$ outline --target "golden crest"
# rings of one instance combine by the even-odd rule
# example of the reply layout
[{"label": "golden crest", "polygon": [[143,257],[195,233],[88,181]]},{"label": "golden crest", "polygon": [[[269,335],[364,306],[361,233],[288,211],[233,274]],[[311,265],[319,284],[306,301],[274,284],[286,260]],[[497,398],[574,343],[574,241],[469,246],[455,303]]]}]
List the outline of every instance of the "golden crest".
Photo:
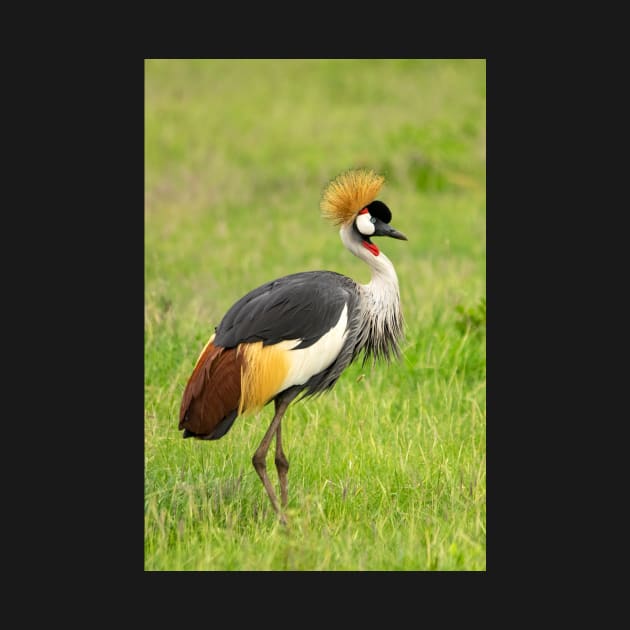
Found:
[{"label": "golden crest", "polygon": [[384,182],[384,177],[376,174],[373,170],[362,169],[344,171],[330,182],[323,193],[320,205],[323,216],[331,221],[336,225],[342,225],[350,222],[354,219],[358,212],[374,200],[379,192]]}]

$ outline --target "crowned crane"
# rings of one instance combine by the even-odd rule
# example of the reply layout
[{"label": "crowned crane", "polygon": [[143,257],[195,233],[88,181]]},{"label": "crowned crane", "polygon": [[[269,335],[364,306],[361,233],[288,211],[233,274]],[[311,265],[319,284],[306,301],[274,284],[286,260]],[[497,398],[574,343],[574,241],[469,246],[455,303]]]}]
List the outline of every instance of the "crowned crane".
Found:
[{"label": "crowned crane", "polygon": [[[386,204],[376,199],[385,179],[371,170],[359,169],[341,173],[326,186],[320,204],[322,214],[340,228],[341,239],[346,248],[371,268],[371,281],[364,285],[334,271],[310,271],[291,274],[266,283],[243,296],[227,312],[201,352],[183,393],[179,424],[185,438],[217,440],[228,432],[239,415],[256,412],[273,400],[275,408],[273,419],[251,460],[281,523],[286,524],[288,462],[282,448],[281,423],[288,406],[297,396],[308,397],[331,389],[345,369],[363,352],[363,360],[399,358],[403,326],[398,280],[393,264],[370,239],[379,235],[407,241],[407,237],[389,225],[392,215]],[[275,435],[275,462],[280,484],[281,508],[266,471],[266,455]]]}]

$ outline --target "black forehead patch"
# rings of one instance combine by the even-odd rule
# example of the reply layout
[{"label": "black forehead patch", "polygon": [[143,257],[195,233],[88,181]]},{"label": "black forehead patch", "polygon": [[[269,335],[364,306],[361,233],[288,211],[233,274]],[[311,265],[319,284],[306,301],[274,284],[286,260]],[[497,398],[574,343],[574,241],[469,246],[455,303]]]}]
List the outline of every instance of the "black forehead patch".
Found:
[{"label": "black forehead patch", "polygon": [[378,200],[374,200],[376,201],[371,202],[367,207],[370,214],[375,217],[386,223],[390,222],[392,217],[392,213],[386,204]]}]

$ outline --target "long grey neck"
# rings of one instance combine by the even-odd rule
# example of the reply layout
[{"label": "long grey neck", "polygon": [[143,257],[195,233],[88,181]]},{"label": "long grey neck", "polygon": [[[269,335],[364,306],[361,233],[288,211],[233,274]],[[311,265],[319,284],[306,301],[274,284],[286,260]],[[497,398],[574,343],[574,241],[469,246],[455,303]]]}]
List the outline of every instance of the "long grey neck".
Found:
[{"label": "long grey neck", "polygon": [[383,358],[389,361],[394,355],[397,359],[400,355],[399,343],[403,336],[403,317],[401,308],[398,279],[393,264],[383,252],[376,256],[366,249],[352,231],[342,229],[340,234],[345,246],[356,256],[360,258],[371,268],[372,276],[368,284],[357,284],[360,294],[360,318],[357,351],[365,350],[364,362],[371,355],[374,359]]}]

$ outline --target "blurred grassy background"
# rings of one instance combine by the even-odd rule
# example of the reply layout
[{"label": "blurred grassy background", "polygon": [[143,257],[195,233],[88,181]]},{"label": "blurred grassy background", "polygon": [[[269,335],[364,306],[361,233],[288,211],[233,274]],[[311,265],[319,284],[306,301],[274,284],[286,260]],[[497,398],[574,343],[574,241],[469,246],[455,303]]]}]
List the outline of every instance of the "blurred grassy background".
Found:
[{"label": "blurred grassy background", "polygon": [[[145,75],[145,569],[485,569],[485,60],[284,60],[146,60]],[[319,198],[326,183],[344,169],[363,166],[373,168],[387,177],[380,197],[393,210],[392,224],[408,236],[410,241],[379,243],[397,268],[406,323],[403,362],[389,366],[350,366],[330,395],[291,407],[283,424],[285,449],[291,465],[289,479],[293,529],[286,536],[268,511],[266,495],[251,465],[251,457],[272,417],[269,406],[256,417],[239,419],[227,437],[211,444],[182,439],[176,428],[181,394],[198,354],[226,310],[247,291],[272,278],[308,269],[331,269],[367,283],[370,271],[344,249],[335,230],[319,217]]]}]

